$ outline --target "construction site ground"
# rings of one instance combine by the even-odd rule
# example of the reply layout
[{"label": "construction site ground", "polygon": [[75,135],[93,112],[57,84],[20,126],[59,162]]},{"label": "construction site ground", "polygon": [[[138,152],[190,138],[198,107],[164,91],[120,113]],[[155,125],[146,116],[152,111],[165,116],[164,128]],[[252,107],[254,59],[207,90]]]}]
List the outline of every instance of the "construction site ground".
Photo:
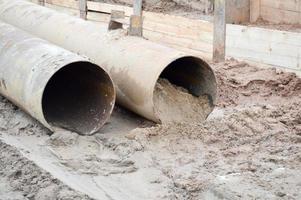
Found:
[{"label": "construction site ground", "polygon": [[1,96],[0,105],[0,199],[6,200],[45,199],[99,199],[103,200],[180,199],[190,200],[211,199],[301,199],[301,78],[292,73],[273,68],[261,68],[231,59],[223,63],[211,64],[217,75],[218,87],[218,101],[214,110],[205,122],[168,124],[158,125],[141,118],[120,107],[116,107],[109,123],[99,132],[93,136],[83,136],[63,130],[52,133],[22,111]]}]

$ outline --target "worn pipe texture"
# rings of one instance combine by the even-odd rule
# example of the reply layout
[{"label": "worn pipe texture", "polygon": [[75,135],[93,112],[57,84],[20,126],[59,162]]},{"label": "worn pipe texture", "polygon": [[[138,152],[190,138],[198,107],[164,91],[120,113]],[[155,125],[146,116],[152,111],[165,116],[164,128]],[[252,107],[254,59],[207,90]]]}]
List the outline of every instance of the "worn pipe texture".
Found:
[{"label": "worn pipe texture", "polygon": [[91,63],[86,59],[31,35],[17,28],[0,21],[0,93],[51,130],[54,131],[58,128],[65,128],[83,134],[88,135],[93,133],[102,127],[109,117],[113,109],[115,98],[114,86],[108,74],[98,66]]},{"label": "worn pipe texture", "polygon": [[107,24],[101,24],[85,21],[29,2],[18,0],[0,0],[0,18],[7,22],[23,29],[49,41],[79,54],[88,56],[93,62],[105,68],[110,74],[115,84],[117,92],[117,102],[129,109],[151,120],[158,122],[161,121],[155,113],[153,97],[155,85],[160,76],[167,78],[173,83],[186,88],[193,94],[197,96],[207,94],[211,100],[213,109],[216,96],[216,81],[214,73],[208,64],[202,59],[188,55],[184,53],[146,40],[142,38],[127,36],[125,31],[118,30],[107,32]]}]

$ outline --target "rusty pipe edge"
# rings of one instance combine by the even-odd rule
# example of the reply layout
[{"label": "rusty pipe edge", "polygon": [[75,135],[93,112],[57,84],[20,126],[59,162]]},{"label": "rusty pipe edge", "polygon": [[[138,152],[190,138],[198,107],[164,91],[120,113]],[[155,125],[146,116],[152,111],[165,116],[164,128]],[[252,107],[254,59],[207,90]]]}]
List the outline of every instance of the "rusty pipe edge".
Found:
[{"label": "rusty pipe edge", "polygon": [[117,102],[127,108],[153,121],[159,122],[161,120],[155,115],[153,97],[155,85],[160,76],[167,78],[173,83],[187,88],[193,94],[197,96],[205,94],[210,97],[213,108],[216,98],[216,80],[212,69],[205,61],[200,58],[191,56],[179,51],[146,40],[142,38],[127,36],[125,31],[118,30],[107,32],[107,24],[95,23],[79,19],[29,2],[17,0],[0,0],[0,18],[5,21],[21,28],[29,32],[76,53],[87,56],[95,63],[105,68],[110,74],[115,84],[117,95]]},{"label": "rusty pipe edge", "polygon": [[33,36],[10,25],[0,22],[0,93],[40,122],[54,132],[58,127],[68,129],[76,132],[80,134],[89,135],[101,128],[108,119],[113,109],[115,98],[114,86],[108,74],[102,68],[75,54]]}]

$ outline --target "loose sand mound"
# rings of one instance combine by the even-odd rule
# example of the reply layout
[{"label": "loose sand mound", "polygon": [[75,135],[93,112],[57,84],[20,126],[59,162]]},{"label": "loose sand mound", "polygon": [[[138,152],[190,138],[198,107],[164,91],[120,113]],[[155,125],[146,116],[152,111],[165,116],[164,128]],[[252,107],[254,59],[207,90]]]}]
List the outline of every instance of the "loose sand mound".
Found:
[{"label": "loose sand mound", "polygon": [[218,81],[219,98],[218,106],[221,107],[243,105],[252,105],[256,104],[267,105],[280,105],[289,104],[293,101],[301,99],[301,79],[296,76],[296,74],[282,71],[274,68],[262,69],[251,66],[246,63],[233,60],[228,61],[214,66]]},{"label": "loose sand mound", "polygon": [[192,123],[204,121],[211,112],[213,108],[210,106],[209,97],[205,96],[196,97],[192,95],[185,89],[181,87],[178,87],[172,84],[166,79],[159,79],[156,85],[154,93],[154,98],[155,112],[158,117],[162,123],[174,123],[185,122],[187,123],[192,122]]},{"label": "loose sand mound", "polygon": [[[68,132],[57,132],[52,135],[28,116],[2,98],[0,102],[0,124],[2,136],[17,139],[28,146],[27,150],[36,149],[33,155],[38,154],[42,157],[45,152],[55,156],[52,163],[59,163],[58,167],[65,168],[73,173],[85,177],[78,184],[88,185],[84,180],[91,180],[106,192],[108,199],[134,200],[147,199],[189,200],[210,199],[301,199],[301,79],[293,74],[274,69],[260,69],[235,60],[231,60],[214,66],[218,80],[219,96],[217,107],[205,122],[200,122],[171,123],[159,125],[154,125],[128,112],[118,108],[114,112],[112,121],[99,133],[91,137],[81,136]],[[17,194],[32,195],[33,199],[38,197],[39,189],[33,189],[28,192],[27,184],[23,184],[24,173],[12,173],[8,170],[17,166],[17,170],[26,169],[29,164],[16,165],[14,153],[1,142],[0,180],[5,180],[10,186],[6,190],[13,190]],[[53,183],[51,176],[32,172],[40,182]],[[35,183],[33,176],[27,176],[25,183],[30,180]],[[23,160],[22,155],[18,154],[17,159]]]}]

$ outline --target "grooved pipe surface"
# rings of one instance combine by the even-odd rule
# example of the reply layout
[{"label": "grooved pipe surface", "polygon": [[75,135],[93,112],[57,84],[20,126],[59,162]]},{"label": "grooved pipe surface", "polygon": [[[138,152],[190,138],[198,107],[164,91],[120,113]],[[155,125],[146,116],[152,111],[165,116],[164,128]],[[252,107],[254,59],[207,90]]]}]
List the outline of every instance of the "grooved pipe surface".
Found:
[{"label": "grooved pipe surface", "polygon": [[109,117],[113,109],[115,98],[114,86],[109,76],[103,69],[84,58],[29,34],[21,30],[0,21],[0,93],[51,130],[55,131],[57,127],[64,128],[83,134],[88,135],[93,133],[102,127]]},{"label": "grooved pipe surface", "polygon": [[190,56],[184,53],[146,40],[142,38],[126,36],[126,31],[119,30],[107,32],[107,24],[98,24],[82,20],[29,2],[18,0],[0,0],[0,18],[5,21],[49,41],[79,54],[87,56],[95,63],[106,69],[111,75],[116,87],[118,103],[139,114],[153,121],[160,122],[160,119],[156,116],[155,111],[153,97],[155,86],[157,81],[160,76],[169,79],[169,81],[175,84],[186,88],[191,93],[197,96],[207,94],[211,100],[213,108],[216,97],[216,81],[214,73],[208,64],[200,58]]}]

